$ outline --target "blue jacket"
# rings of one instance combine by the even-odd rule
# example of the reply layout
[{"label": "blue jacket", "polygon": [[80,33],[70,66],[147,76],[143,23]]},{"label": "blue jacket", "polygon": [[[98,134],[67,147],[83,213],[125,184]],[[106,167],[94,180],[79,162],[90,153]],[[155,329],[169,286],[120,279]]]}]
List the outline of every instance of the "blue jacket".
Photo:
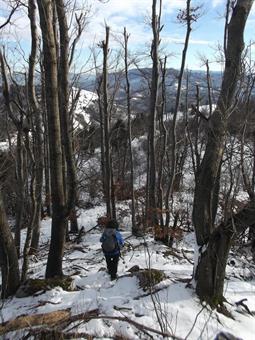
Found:
[{"label": "blue jacket", "polygon": [[[115,230],[115,235],[118,243],[119,249],[118,249],[113,252],[105,252],[103,253],[107,256],[117,255],[120,254],[120,248],[123,247],[124,243],[124,241],[122,237],[122,236],[119,231]],[[105,239],[106,238],[105,231],[104,231],[100,239],[101,244]]]}]

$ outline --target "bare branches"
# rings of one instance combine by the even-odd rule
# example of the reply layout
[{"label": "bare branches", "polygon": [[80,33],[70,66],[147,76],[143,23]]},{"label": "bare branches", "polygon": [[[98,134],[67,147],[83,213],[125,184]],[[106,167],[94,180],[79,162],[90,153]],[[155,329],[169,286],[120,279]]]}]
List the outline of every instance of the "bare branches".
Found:
[{"label": "bare branches", "polygon": [[10,23],[11,21],[11,19],[14,14],[18,8],[18,6],[19,8],[21,4],[20,1],[17,1],[15,5],[13,6],[12,7],[11,11],[8,17],[5,22],[1,25],[0,26],[0,30]]},{"label": "bare branches", "polygon": [[83,31],[86,24],[86,14],[82,13],[79,14],[81,15],[77,15],[75,12],[75,19],[77,28],[76,29],[76,36],[73,41],[71,47],[71,51],[69,59],[69,67],[70,67],[73,61],[74,54],[76,46],[81,36]]}]

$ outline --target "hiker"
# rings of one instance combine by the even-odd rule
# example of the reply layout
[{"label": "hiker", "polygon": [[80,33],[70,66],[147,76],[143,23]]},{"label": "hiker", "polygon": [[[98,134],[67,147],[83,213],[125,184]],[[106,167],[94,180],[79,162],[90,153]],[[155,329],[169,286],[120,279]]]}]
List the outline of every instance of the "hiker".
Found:
[{"label": "hiker", "polygon": [[105,229],[100,239],[100,241],[102,244],[102,248],[105,256],[108,272],[110,275],[112,280],[116,279],[119,258],[120,256],[120,249],[123,245],[124,243],[123,239],[121,235],[117,230],[118,228],[118,224],[116,220],[111,220],[107,222]]}]

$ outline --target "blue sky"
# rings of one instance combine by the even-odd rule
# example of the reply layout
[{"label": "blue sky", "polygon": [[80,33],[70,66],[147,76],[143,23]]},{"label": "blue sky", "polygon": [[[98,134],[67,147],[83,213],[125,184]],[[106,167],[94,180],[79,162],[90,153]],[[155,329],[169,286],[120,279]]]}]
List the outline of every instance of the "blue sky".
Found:
[{"label": "blue sky", "polygon": [[[96,44],[104,38],[104,21],[110,26],[113,34],[111,38],[111,48],[117,50],[120,46],[116,38],[121,36],[125,25],[130,35],[130,48],[133,53],[143,53],[148,52],[151,40],[151,30],[149,26],[149,19],[151,12],[151,0],[110,0],[103,3],[96,0],[90,0],[86,1],[79,0],[81,4],[91,5],[90,22],[85,31],[79,44],[79,58],[76,63],[83,63],[88,54],[88,49],[93,43]],[[193,6],[202,5],[201,12],[201,16],[193,26],[188,53],[187,66],[191,69],[204,69],[203,63],[200,58],[201,55],[209,59],[211,70],[221,70],[222,66],[214,61],[217,59],[217,46],[222,43],[223,39],[224,19],[223,17],[225,8],[226,0],[218,0],[204,1],[192,0]],[[185,35],[185,27],[177,23],[176,17],[180,8],[185,8],[186,0],[163,0],[163,11],[162,24],[164,24],[164,28],[161,34],[163,54],[169,54],[168,63],[169,67],[179,68],[182,48]],[[14,20],[15,26],[10,29],[1,32],[0,43],[6,44],[7,39],[10,46],[24,47],[25,55],[29,50],[29,26],[25,10],[23,10],[16,15]],[[245,38],[247,42],[254,39],[255,10],[253,9],[247,24]],[[0,24],[9,11],[3,11],[6,6],[6,1],[1,0],[0,9]],[[18,38],[21,43],[17,46],[15,42]],[[144,59],[144,63],[149,65],[149,60]]]}]

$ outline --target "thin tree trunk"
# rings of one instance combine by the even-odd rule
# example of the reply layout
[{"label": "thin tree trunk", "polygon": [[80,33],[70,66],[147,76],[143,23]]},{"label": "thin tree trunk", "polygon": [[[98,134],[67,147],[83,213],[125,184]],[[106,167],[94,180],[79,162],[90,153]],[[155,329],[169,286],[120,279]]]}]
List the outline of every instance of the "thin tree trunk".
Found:
[{"label": "thin tree trunk", "polygon": [[25,194],[24,168],[23,139],[23,133],[21,128],[20,127],[17,134],[16,157],[16,176],[17,186],[16,197],[17,195],[16,207],[15,211],[16,211],[15,234],[15,243],[17,251],[18,257],[20,256],[21,236],[21,230],[23,221]]},{"label": "thin tree trunk", "polygon": [[35,174],[35,161],[33,153],[31,149],[29,137],[28,133],[26,133],[25,136],[25,144],[26,150],[29,156],[31,170],[30,173],[30,184],[29,182],[30,190],[30,198],[31,202],[30,207],[30,217],[27,228],[26,237],[23,250],[23,262],[21,276],[21,281],[23,282],[26,280],[29,267],[29,259],[28,254],[29,256],[30,247],[32,236],[33,229],[35,224],[35,219],[37,208],[37,203],[35,195]]},{"label": "thin tree trunk", "polygon": [[[50,177],[50,161],[49,140],[48,121],[47,117],[46,100],[45,76],[44,68],[41,62],[41,80],[42,98],[41,102],[42,114],[42,118],[44,129],[43,141],[44,159],[44,172],[45,200],[46,212],[48,216],[52,216],[52,200],[51,196]],[[34,241],[32,239],[32,245]]]},{"label": "thin tree trunk", "polygon": [[162,228],[164,225],[163,208],[164,210],[163,203],[164,199],[163,182],[163,173],[165,161],[166,154],[167,138],[167,132],[164,121],[165,108],[166,104],[166,86],[165,82],[166,76],[166,68],[167,56],[166,58],[165,56],[164,61],[165,62],[161,61],[161,71],[162,75],[161,88],[161,102],[159,116],[160,141],[159,162],[158,176],[157,193],[158,207],[160,211],[159,213],[160,215],[160,224]]},{"label": "thin tree trunk", "polygon": [[113,204],[112,206],[113,186],[112,180],[113,178],[112,173],[111,156],[109,136],[110,126],[110,114],[109,110],[108,89],[108,62],[109,44],[109,40],[110,28],[106,25],[106,35],[105,39],[102,43],[103,55],[103,78],[102,82],[103,94],[103,112],[104,120],[103,118],[104,124],[104,147],[105,155],[104,159],[105,167],[105,195],[106,201],[107,215],[112,218],[113,216]]},{"label": "thin tree trunk", "polygon": [[102,78],[100,78],[99,81],[97,90],[98,98],[99,113],[100,125],[100,139],[101,159],[101,163],[102,183],[102,187],[104,195],[104,199],[106,200],[106,185],[105,166],[105,147],[104,138],[105,134],[104,129],[104,121],[102,103],[101,91],[102,83]]},{"label": "thin tree trunk", "polygon": [[131,104],[130,83],[128,73],[128,42],[129,36],[126,31],[126,28],[124,28],[124,53],[125,53],[124,57],[125,69],[126,91],[127,108],[128,118],[128,148],[130,167],[131,199],[131,205],[132,227],[132,232],[135,236],[136,235],[138,231],[136,226],[135,207],[134,185],[134,169],[133,160],[132,141],[131,110]]},{"label": "thin tree trunk", "polygon": [[58,94],[58,71],[56,42],[55,39],[53,23],[53,5],[51,0],[39,0],[37,1],[40,18],[40,24],[42,32],[43,44],[45,80],[47,113],[49,137],[51,185],[52,199],[52,220],[51,241],[46,270],[46,277],[62,276],[62,260],[65,240],[66,224],[66,209],[65,204],[62,165],[61,129],[60,118],[60,114]]},{"label": "thin tree trunk", "polygon": [[38,35],[36,23],[36,11],[35,0],[29,0],[29,15],[31,23],[31,33],[32,41],[31,52],[29,62],[29,76],[28,80],[29,96],[29,100],[33,115],[35,124],[35,133],[34,158],[36,159],[35,166],[35,200],[36,204],[31,238],[30,251],[37,252],[38,249],[40,232],[41,222],[42,197],[43,181],[43,168],[44,164],[43,143],[42,120],[42,112],[39,107],[36,96],[34,80],[35,66],[38,49]]},{"label": "thin tree trunk", "polygon": [[149,157],[148,180],[147,178],[148,186],[148,204],[147,219],[150,226],[157,226],[158,224],[157,212],[156,193],[156,170],[155,147],[155,140],[156,118],[158,102],[159,69],[159,56],[158,49],[160,44],[160,40],[159,36],[161,28],[160,20],[161,18],[162,0],[160,0],[159,5],[159,14],[157,14],[157,0],[153,0],[152,5],[152,20],[151,25],[152,29],[153,37],[151,48],[152,68],[151,82],[150,105],[149,127],[148,132],[148,149]]},{"label": "thin tree trunk", "polygon": [[4,101],[8,114],[11,119],[17,130],[16,158],[16,167],[15,172],[17,185],[16,192],[16,207],[15,211],[16,215],[15,228],[15,243],[17,250],[18,258],[20,255],[21,228],[22,226],[24,209],[25,193],[24,167],[23,141],[23,112],[21,112],[20,119],[16,118],[13,112],[11,101],[9,86],[8,78],[6,72],[6,61],[1,51],[0,52],[0,58],[1,70],[3,94]]},{"label": "thin tree trunk", "polygon": [[3,299],[9,296],[14,294],[19,286],[20,282],[20,278],[18,258],[16,249],[12,234],[8,224],[6,213],[4,207],[1,190],[0,191],[0,262],[2,278],[1,293],[1,298]]},{"label": "thin tree trunk", "polygon": [[[26,133],[26,146],[32,167],[30,185],[30,193],[32,205],[32,211],[30,221],[27,230],[27,234],[24,246],[23,255],[22,277],[22,281],[26,280],[29,263],[29,259],[28,257],[29,253],[36,253],[38,247],[40,230],[41,218],[42,192],[43,178],[43,149],[42,126],[41,114],[37,100],[35,90],[34,77],[36,60],[38,43],[38,38],[36,22],[36,11],[35,0],[29,0],[28,7],[28,15],[30,20],[31,34],[31,51],[29,59],[28,93],[28,100],[31,113],[31,120],[36,127],[32,130],[34,143],[33,153],[31,149],[29,137]],[[36,237],[36,243],[33,244],[33,249],[31,245],[34,233],[34,241]]]},{"label": "thin tree trunk", "polygon": [[182,50],[182,55],[180,71],[178,79],[177,91],[173,119],[171,133],[171,160],[170,175],[167,193],[165,200],[166,216],[166,222],[165,224],[168,228],[170,221],[170,209],[169,200],[172,195],[173,191],[173,186],[176,173],[176,145],[177,141],[176,134],[176,130],[177,116],[179,108],[180,101],[182,88],[182,83],[184,71],[185,70],[186,58],[188,49],[190,34],[192,29],[191,26],[193,18],[191,12],[191,0],[187,0],[186,5],[185,19],[184,20],[186,24],[186,33],[183,51]]}]

